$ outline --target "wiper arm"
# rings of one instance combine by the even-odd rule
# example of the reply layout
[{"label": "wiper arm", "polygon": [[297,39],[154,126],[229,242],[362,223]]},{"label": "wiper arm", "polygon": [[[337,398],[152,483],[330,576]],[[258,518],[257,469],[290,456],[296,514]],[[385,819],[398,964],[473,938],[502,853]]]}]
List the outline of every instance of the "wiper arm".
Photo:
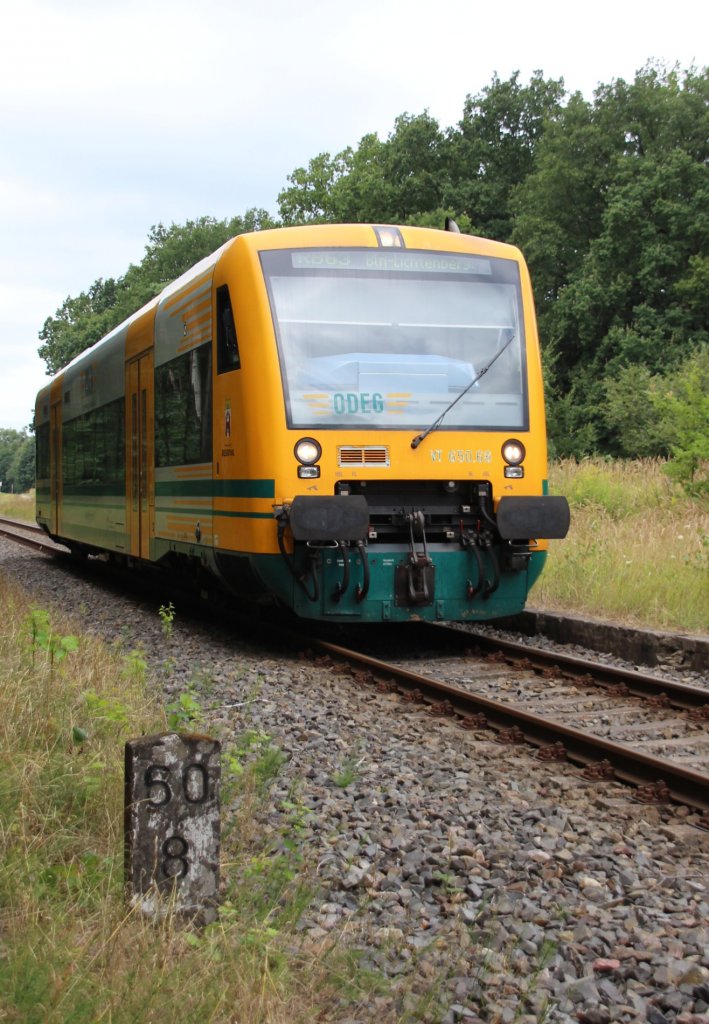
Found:
[{"label": "wiper arm", "polygon": [[516,334],[512,333],[501,349],[494,355],[489,364],[480,371],[466,387],[447,407],[429,428],[412,439],[411,444],[411,449],[416,449],[425,438],[434,431],[439,428],[444,418],[451,410],[491,368],[497,360],[505,351],[514,339]]}]

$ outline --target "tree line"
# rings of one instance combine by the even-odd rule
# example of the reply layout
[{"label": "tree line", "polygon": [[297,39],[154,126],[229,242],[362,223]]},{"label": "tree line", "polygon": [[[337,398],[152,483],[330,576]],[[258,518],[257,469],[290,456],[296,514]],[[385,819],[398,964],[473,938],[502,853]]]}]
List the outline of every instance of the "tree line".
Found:
[{"label": "tree line", "polygon": [[444,129],[429,113],[399,115],[386,140],[372,132],[338,154],[320,153],[290,174],[278,197],[278,218],[258,209],[222,222],[211,218],[152,228],[143,260],[118,279],[99,279],[77,297],[70,297],[42,327],[40,353],[52,373],[155,295],[170,281],[235,234],[274,226],[322,222],[402,223],[441,227],[450,214],[464,231],[513,243],[522,248],[532,275],[546,373],[550,437],[554,454],[579,457],[594,453],[622,456],[681,454],[690,478],[709,457],[709,70],[680,70],[650,63],[629,82],[619,79],[597,88],[591,101],[536,71],[525,84],[517,72],[505,81],[496,76],[478,95],[466,97],[459,124]]},{"label": "tree line", "polygon": [[9,428],[0,428],[0,492],[9,493],[24,493],[34,485],[35,471],[35,445],[34,438],[25,430],[20,431]]}]

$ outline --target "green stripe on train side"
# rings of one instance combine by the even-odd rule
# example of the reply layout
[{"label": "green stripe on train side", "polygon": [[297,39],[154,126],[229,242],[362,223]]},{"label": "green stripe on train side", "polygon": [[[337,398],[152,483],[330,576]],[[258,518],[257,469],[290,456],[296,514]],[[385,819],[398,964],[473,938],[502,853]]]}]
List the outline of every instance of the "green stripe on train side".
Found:
[{"label": "green stripe on train side", "polygon": [[156,505],[155,509],[156,513],[163,514],[182,515],[202,517],[210,516],[224,518],[265,519],[273,520],[275,518],[273,512],[230,511],[208,508],[197,508],[179,507],[167,505]]},{"label": "green stripe on train side", "polygon": [[214,517],[229,518],[263,519],[275,520],[274,512],[249,512],[243,511],[241,512],[225,511],[214,509],[213,513]]},{"label": "green stripe on train side", "polygon": [[155,488],[156,497],[201,497],[224,498],[258,498],[273,499],[275,495],[275,480],[267,479],[214,480],[210,478],[191,480],[170,480],[156,481]]}]

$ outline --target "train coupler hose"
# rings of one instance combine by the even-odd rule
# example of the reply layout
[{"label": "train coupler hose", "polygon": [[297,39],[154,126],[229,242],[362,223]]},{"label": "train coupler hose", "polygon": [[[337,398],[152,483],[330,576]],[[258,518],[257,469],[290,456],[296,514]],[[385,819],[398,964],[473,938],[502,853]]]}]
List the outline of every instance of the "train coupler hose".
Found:
[{"label": "train coupler hose", "polygon": [[482,596],[485,601],[498,589],[500,582],[500,570],[499,561],[491,537],[487,536],[484,540],[484,546],[488,552],[493,571],[493,578],[491,582],[486,580]]},{"label": "train coupler hose", "polygon": [[357,548],[361,558],[363,570],[363,582],[357,586],[355,594],[358,603],[365,599],[368,593],[370,585],[370,571],[366,547],[364,541],[358,539],[357,544]]},{"label": "train coupler hose", "polygon": [[349,553],[346,544],[342,541],[338,541],[338,547],[342,554],[343,560],[343,575],[342,580],[337,583],[335,590],[332,596],[333,601],[338,602],[348,589],[350,581],[350,570]]},{"label": "train coupler hose", "polygon": [[479,594],[487,595],[491,586],[490,582],[486,578],[484,561],[479,542],[475,535],[469,534],[464,534],[461,540],[462,545],[471,549],[475,558],[478,572],[477,583],[473,584],[471,580],[467,580],[466,595],[466,599],[471,600]]},{"label": "train coupler hose", "polygon": [[[318,553],[308,550],[308,563],[306,571],[302,574],[297,571],[294,558],[288,553],[285,543],[285,530],[288,523],[287,515],[283,513],[277,517],[278,521],[277,537],[279,549],[291,575],[301,587],[310,601],[314,603],[319,599],[319,589],[316,568]],[[307,587],[306,579],[309,572],[313,584],[311,592]]]}]

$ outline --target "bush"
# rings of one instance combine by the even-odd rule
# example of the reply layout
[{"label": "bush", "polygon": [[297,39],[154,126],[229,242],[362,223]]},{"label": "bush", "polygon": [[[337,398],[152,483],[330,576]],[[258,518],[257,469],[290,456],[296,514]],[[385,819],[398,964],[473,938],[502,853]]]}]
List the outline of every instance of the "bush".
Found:
[{"label": "bush", "polygon": [[704,346],[685,362],[677,373],[670,378],[666,388],[653,396],[652,403],[659,416],[663,428],[670,440],[671,461],[667,467],[667,473],[681,484],[689,494],[709,493],[709,346]]}]

